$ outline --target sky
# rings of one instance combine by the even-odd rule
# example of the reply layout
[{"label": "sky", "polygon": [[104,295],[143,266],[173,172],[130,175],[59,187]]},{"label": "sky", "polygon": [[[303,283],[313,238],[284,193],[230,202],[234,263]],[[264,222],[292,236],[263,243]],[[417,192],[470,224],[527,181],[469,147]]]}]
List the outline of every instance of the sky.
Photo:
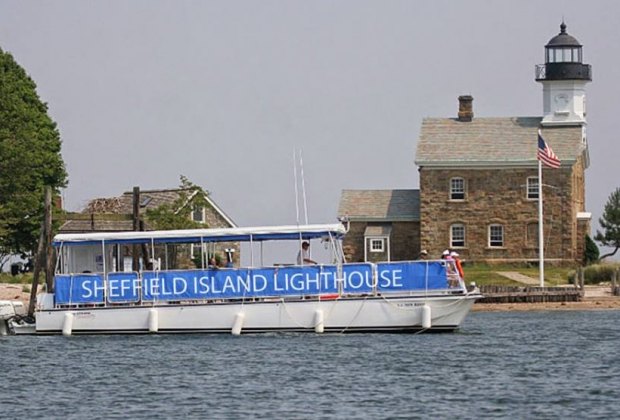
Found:
[{"label": "sky", "polygon": [[593,234],[610,193],[620,186],[619,152],[615,149],[620,92],[620,60],[619,1],[424,1],[187,1],[183,0],[85,1],[48,1],[0,0],[0,48],[11,53],[37,84],[38,92],[59,128],[70,185],[63,193],[67,210],[79,211],[91,198],[116,196],[138,185],[142,190],[178,187],[181,174],[202,187],[239,226],[296,224],[294,153],[301,150],[309,223],[335,223],[342,189],[408,189],[420,186],[414,154],[423,117],[457,117],[458,95],[469,94],[474,97],[474,115],[481,117],[542,115],[542,85],[535,82],[534,65],[544,63],[544,45],[558,33],[562,19],[583,46],[584,62],[593,65],[593,82],[587,85],[588,131],[591,165],[586,174],[586,209],[593,214]]}]

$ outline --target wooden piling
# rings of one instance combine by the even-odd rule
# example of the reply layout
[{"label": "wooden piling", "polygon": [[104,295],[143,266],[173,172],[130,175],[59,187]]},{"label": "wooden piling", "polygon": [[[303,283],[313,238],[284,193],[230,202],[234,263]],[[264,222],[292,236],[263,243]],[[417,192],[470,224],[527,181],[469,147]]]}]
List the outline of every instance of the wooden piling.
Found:
[{"label": "wooden piling", "polygon": [[[49,260],[47,248],[51,248],[51,199],[51,187],[45,187],[44,209],[45,214],[41,224],[39,240],[36,254],[34,258],[33,278],[31,287],[28,311],[28,316],[33,317],[36,304],[36,297],[38,289],[39,276],[43,265],[45,264],[46,281],[47,291],[50,292],[53,285],[53,264]],[[51,279],[48,278],[48,267],[52,265]]]},{"label": "wooden piling", "polygon": [[[132,216],[133,226],[133,231],[140,231],[140,217],[139,213],[140,205],[140,188],[137,186],[133,186],[133,212]],[[132,271],[139,271],[139,249],[140,249],[139,245],[134,244],[132,247]]]}]

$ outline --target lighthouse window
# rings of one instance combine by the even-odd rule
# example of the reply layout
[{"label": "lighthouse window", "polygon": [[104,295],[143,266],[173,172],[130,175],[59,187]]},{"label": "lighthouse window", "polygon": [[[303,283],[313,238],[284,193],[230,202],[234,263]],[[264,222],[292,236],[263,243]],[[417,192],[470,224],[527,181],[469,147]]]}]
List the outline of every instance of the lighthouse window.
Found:
[{"label": "lighthouse window", "polygon": [[538,181],[538,177],[528,177],[527,180],[527,198],[531,200],[534,199],[538,199],[539,193]]},{"label": "lighthouse window", "polygon": [[453,224],[450,228],[450,246],[454,248],[455,247],[465,247],[465,226],[462,224]]},{"label": "lighthouse window", "polygon": [[450,200],[465,200],[465,186],[464,179],[459,177],[460,178],[452,178],[450,181]]},{"label": "lighthouse window", "polygon": [[563,52],[563,61],[566,62],[572,62],[572,49],[567,48],[562,50]]},{"label": "lighthouse window", "polygon": [[498,224],[494,224],[489,226],[489,247],[503,247],[504,243],[504,231],[503,226]]}]

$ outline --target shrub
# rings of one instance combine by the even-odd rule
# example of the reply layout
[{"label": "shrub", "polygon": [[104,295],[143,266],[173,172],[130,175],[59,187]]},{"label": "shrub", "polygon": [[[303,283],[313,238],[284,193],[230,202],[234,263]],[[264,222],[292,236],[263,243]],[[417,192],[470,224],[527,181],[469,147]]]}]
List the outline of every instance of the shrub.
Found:
[{"label": "shrub", "polygon": [[[611,282],[613,274],[620,266],[620,265],[616,264],[594,264],[584,268],[584,284],[598,284],[604,282]],[[572,270],[569,274],[569,282],[573,284],[577,282],[576,275],[577,277],[577,272]]]},{"label": "shrub", "polygon": [[598,247],[588,234],[585,238],[584,264],[589,265],[597,262],[599,258],[600,253]]}]

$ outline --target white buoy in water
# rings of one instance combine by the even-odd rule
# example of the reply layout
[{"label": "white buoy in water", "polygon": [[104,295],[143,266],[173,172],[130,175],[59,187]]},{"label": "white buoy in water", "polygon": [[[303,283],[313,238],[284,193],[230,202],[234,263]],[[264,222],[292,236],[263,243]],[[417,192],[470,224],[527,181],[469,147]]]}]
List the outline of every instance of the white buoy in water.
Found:
[{"label": "white buoy in water", "polygon": [[73,323],[74,316],[73,313],[67,312],[64,316],[62,328],[62,335],[67,337],[72,335],[72,331]]},{"label": "white buoy in water", "polygon": [[431,310],[430,306],[426,305],[422,306],[422,328],[427,329],[431,328]]},{"label": "white buoy in water", "polygon": [[314,328],[316,333],[323,333],[324,331],[324,315],[323,310],[319,309],[318,308],[315,312],[314,319]]},{"label": "white buoy in water", "polygon": [[153,308],[152,307],[149,311],[148,322],[148,329],[150,333],[157,333],[159,325],[158,320],[158,313],[157,309]]},{"label": "white buoy in water", "polygon": [[231,332],[233,336],[234,335],[240,335],[242,329],[245,316],[244,312],[240,312],[236,314]]}]

